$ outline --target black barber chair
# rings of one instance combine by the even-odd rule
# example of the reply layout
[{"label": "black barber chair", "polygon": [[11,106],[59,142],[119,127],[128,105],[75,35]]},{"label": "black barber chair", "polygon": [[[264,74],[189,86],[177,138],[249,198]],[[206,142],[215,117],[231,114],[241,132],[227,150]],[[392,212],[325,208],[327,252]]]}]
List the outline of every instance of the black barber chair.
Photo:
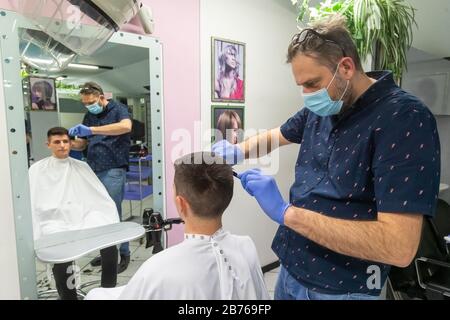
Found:
[{"label": "black barber chair", "polygon": [[148,154],[148,150],[147,146],[145,142],[145,125],[144,123],[134,119],[132,119],[132,130],[130,136],[131,145],[130,148],[130,156],[141,157],[145,156]]},{"label": "black barber chair", "polygon": [[448,245],[444,239],[444,237],[450,234],[450,205],[439,198],[437,206],[436,214],[434,218],[424,217],[421,240],[419,246],[416,256],[411,264],[405,268],[392,267],[388,278],[387,295],[387,299],[410,299],[433,300],[450,300],[450,257]]}]

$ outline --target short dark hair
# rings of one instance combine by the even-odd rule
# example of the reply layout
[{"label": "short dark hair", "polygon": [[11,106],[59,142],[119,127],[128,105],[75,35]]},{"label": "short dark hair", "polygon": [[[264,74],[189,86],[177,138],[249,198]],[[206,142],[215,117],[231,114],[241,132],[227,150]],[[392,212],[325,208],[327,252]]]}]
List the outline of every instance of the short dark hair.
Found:
[{"label": "short dark hair", "polygon": [[94,82],[87,82],[82,85],[79,93],[82,95],[87,95],[91,94],[98,95],[103,95],[104,93],[102,87],[98,84]]},{"label": "short dark hair", "polygon": [[202,218],[216,218],[221,216],[231,201],[233,194],[233,187],[234,185],[232,167],[224,163],[223,158],[216,157],[214,153],[206,152],[199,152],[186,155],[176,160],[174,165],[175,169],[175,173],[174,182],[176,190],[176,194],[184,197],[190,205],[194,214]]},{"label": "short dark hair", "polygon": [[350,57],[354,62],[357,70],[363,71],[361,61],[355,44],[347,28],[345,17],[339,14],[336,14],[326,19],[317,21],[311,24],[311,27],[304,29],[293,37],[288,49],[287,62],[290,63],[300,53],[315,58],[324,65],[334,71],[339,60],[344,57]]},{"label": "short dark hair", "polygon": [[69,136],[69,133],[67,129],[63,127],[52,127],[54,128],[50,128],[47,133],[47,137],[48,139],[53,136],[58,135],[65,135]]}]

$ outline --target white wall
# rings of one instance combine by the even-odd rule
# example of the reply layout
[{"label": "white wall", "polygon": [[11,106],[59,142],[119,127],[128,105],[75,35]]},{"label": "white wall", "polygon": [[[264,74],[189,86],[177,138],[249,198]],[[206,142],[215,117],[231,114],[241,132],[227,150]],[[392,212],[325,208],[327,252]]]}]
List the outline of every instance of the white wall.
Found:
[{"label": "white wall", "polygon": [[[418,0],[407,0],[416,10],[416,20],[419,28],[414,28],[413,39],[413,47],[420,49],[437,58],[450,57],[450,37],[447,35],[450,28],[450,0],[434,0],[430,1]],[[436,117],[441,146],[441,182],[448,184],[450,183],[450,116],[441,115]],[[415,56],[408,66],[409,74],[426,74],[446,72],[450,72],[449,63],[442,61],[430,61],[426,63],[417,63]],[[440,197],[450,203],[450,191],[446,191],[440,194]],[[446,103],[450,104],[450,100],[448,98]],[[450,108],[448,104],[446,109]],[[446,88],[448,93],[449,87]]]},{"label": "white wall", "polygon": [[97,77],[98,81],[105,86],[104,90],[113,92],[115,94],[127,94],[127,96],[134,95],[141,95],[150,93],[142,86],[149,85],[150,81],[149,76],[149,59],[104,72]]},{"label": "white wall", "polygon": [[[218,37],[246,43],[246,91],[245,112],[245,128],[268,129],[280,126],[302,106],[300,91],[296,86],[289,65],[285,64],[287,48],[291,38],[296,31],[296,15],[293,9],[285,4],[286,0],[200,0],[201,13],[201,99],[202,132],[211,128],[210,112],[212,103],[211,98],[211,36]],[[266,265],[277,260],[270,247],[277,225],[267,218],[255,201],[242,188],[236,179],[234,197],[224,216],[224,227],[236,234],[249,234],[256,243],[262,265]],[[276,178],[282,193],[287,201],[289,188],[294,178],[294,167],[299,146],[287,146],[281,151],[280,168]],[[244,167],[238,166],[235,171],[241,172]]]},{"label": "white wall", "polygon": [[72,84],[82,84],[88,81],[93,81],[100,84],[105,92],[111,92],[117,95],[124,95],[128,97],[135,95],[144,95],[150,93],[142,86],[149,85],[150,80],[149,77],[149,60],[144,60],[139,62],[98,73],[88,73],[84,76],[79,75],[77,76],[71,76]]},{"label": "white wall", "polygon": [[433,0],[429,1],[419,0],[407,0],[413,7],[417,9],[416,14],[416,20],[418,25],[418,29],[414,28],[413,46],[422,50],[426,51],[439,57],[446,57],[450,56],[450,38],[448,34],[450,26],[450,0]]},{"label": "white wall", "polygon": [[84,113],[61,113],[60,116],[60,125],[65,128],[70,128],[80,123],[82,123],[84,117]]},{"label": "white wall", "polygon": [[[408,72],[405,72],[403,79],[403,88],[420,97],[435,115],[441,144],[441,183],[450,184],[450,169],[449,165],[450,161],[450,98],[449,94],[450,90],[450,85],[449,81],[450,75],[450,62],[442,59],[434,60],[411,62],[408,65]],[[434,88],[427,85],[424,86],[422,81],[429,77],[436,79]],[[450,191],[445,191],[440,194],[440,197],[450,203]],[[446,76],[448,81],[442,81]]]},{"label": "white wall", "polygon": [[47,139],[47,131],[52,127],[60,125],[60,117],[58,112],[30,112],[30,123],[32,132],[31,151],[32,158],[33,158],[35,163],[36,162],[51,155],[50,151],[46,145]]}]

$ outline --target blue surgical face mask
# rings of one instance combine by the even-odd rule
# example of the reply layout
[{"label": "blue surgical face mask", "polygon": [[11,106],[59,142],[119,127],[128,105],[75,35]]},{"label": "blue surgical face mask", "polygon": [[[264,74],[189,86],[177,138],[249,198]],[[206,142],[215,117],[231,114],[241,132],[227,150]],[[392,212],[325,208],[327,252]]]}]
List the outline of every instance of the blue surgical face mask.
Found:
[{"label": "blue surgical face mask", "polygon": [[339,66],[339,63],[336,71],[332,79],[326,88],[323,88],[315,92],[311,93],[302,93],[304,100],[305,107],[312,111],[314,113],[322,117],[334,115],[338,114],[341,110],[343,105],[342,99],[346,93],[349,85],[349,80],[344,91],[341,97],[338,101],[333,101],[328,93],[328,89],[336,77]]},{"label": "blue surgical face mask", "polygon": [[99,114],[103,111],[103,107],[99,105],[98,101],[97,103],[92,104],[87,106],[86,107],[90,113],[95,114]]}]

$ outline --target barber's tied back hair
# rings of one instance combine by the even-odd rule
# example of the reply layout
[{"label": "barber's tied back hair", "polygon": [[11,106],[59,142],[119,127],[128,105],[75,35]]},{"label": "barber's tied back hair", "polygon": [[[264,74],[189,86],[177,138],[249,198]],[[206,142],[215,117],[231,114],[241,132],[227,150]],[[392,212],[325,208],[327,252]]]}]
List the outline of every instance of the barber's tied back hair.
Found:
[{"label": "barber's tied back hair", "polygon": [[81,94],[79,95],[87,95],[91,94],[98,95],[103,95],[104,93],[102,87],[98,84],[94,82],[86,82],[86,83],[82,85],[79,93]]},{"label": "barber's tied back hair", "polygon": [[217,157],[214,153],[206,152],[198,152],[186,155],[176,160],[174,165],[175,169],[175,173],[174,182],[176,190],[176,195],[184,197],[190,205],[194,214],[201,218],[212,219],[220,217],[228,206],[233,196],[233,174],[231,166],[225,164],[222,158]]},{"label": "barber's tied back hair", "polygon": [[310,27],[304,29],[293,37],[288,49],[287,62],[291,63],[298,53],[315,58],[322,64],[334,71],[338,62],[344,57],[351,57],[358,71],[363,71],[360,58],[355,44],[347,28],[345,17],[339,14],[335,14],[326,19],[316,21],[310,25]]},{"label": "barber's tied back hair", "polygon": [[50,128],[47,133],[47,137],[49,140],[52,136],[61,135],[59,136],[65,135],[69,136],[69,133],[67,129],[63,127],[52,127],[54,128]]}]

